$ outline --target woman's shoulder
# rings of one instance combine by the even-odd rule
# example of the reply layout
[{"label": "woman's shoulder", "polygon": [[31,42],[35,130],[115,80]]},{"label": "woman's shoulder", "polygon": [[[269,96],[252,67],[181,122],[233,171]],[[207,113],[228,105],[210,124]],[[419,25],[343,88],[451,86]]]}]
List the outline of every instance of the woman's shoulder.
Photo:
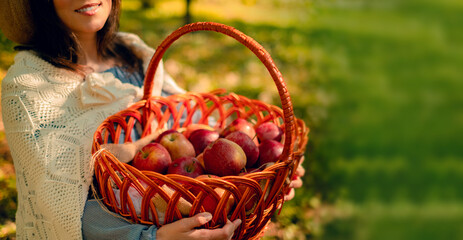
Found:
[{"label": "woman's shoulder", "polygon": [[135,34],[126,32],[117,32],[116,37],[120,39],[120,41],[133,51],[134,54],[144,62],[145,62],[150,60],[155,51],[152,47],[148,46],[141,38],[141,37]]},{"label": "woman's shoulder", "polygon": [[58,68],[54,66],[48,62],[39,57],[34,51],[28,50],[24,50],[17,53],[14,59],[14,64],[9,68],[7,73],[2,81],[2,86],[13,83],[17,84],[21,82],[27,81],[28,84],[32,84],[36,81],[41,80],[45,80],[49,82],[76,81],[80,76],[70,71]]},{"label": "woman's shoulder", "polygon": [[32,51],[20,51],[15,56],[13,65],[10,66],[5,76],[2,80],[2,92],[5,92],[7,86],[15,86],[16,89],[18,84],[21,79],[26,79],[32,76],[37,75],[40,71],[39,67],[41,64],[41,59]]},{"label": "woman's shoulder", "polygon": [[53,70],[54,66],[44,60],[37,55],[34,51],[28,50],[24,50],[18,52],[15,57],[13,65],[10,66],[4,80],[7,80],[16,78],[19,76],[23,76],[32,75],[46,71]]},{"label": "woman's shoulder", "polygon": [[116,35],[116,37],[121,39],[121,40],[129,42],[132,41],[139,42],[143,42],[141,38],[137,35],[133,33],[125,32],[117,32]]},{"label": "woman's shoulder", "polygon": [[44,65],[44,60],[41,59],[34,51],[28,50],[22,50],[24,51],[19,51],[15,56],[13,65],[11,65],[8,71],[7,75],[16,74],[26,73],[30,73],[38,71],[40,65]]},{"label": "woman's shoulder", "polygon": [[151,48],[143,41],[141,37],[136,34],[127,32],[117,32],[116,34],[116,38],[120,39],[123,43],[130,46],[131,45],[140,45],[144,47]]}]

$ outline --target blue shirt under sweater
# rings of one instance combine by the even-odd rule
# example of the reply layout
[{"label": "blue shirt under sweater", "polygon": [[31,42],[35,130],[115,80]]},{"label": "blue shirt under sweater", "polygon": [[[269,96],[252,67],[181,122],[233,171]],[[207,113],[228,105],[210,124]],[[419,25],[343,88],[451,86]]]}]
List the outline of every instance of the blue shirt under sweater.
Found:
[{"label": "blue shirt under sweater", "polygon": [[83,239],[92,240],[129,240],[133,239],[148,240],[156,239],[156,231],[157,229],[155,225],[151,225],[133,224],[125,220],[120,217],[114,216],[116,214],[105,211],[98,201],[94,199],[89,199],[86,203],[82,220],[82,229]]},{"label": "blue shirt under sweater", "polygon": [[[82,229],[83,239],[90,240],[113,240],[117,239],[124,240],[130,239],[151,240],[156,239],[156,226],[152,225],[133,224],[114,214],[105,211],[104,207],[100,205],[96,199],[89,199],[86,203],[82,219]],[[143,71],[129,72],[123,67],[115,67],[104,71],[113,73],[115,77],[126,83],[130,83],[141,88],[143,86],[144,76]],[[134,141],[141,137],[136,131],[132,131],[131,137]],[[170,95],[167,93],[163,92],[162,95]]]}]

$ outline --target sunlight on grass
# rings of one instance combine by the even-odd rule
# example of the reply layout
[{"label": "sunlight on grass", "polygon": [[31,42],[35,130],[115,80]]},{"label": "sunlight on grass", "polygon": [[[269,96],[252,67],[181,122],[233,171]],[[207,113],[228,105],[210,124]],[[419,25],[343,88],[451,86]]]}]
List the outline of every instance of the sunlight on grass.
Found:
[{"label": "sunlight on grass", "polygon": [[9,221],[4,224],[5,225],[0,225],[0,238],[3,239],[10,239],[10,237],[14,237],[14,236],[16,232],[16,224],[13,222]]},{"label": "sunlight on grass", "polygon": [[121,2],[122,10],[125,11],[130,10],[132,11],[140,9],[141,5],[142,5],[140,1],[134,0],[124,0],[122,1]]},{"label": "sunlight on grass", "polygon": [[183,16],[183,15],[185,11],[185,1],[178,1],[173,0],[175,1],[162,1],[158,3],[154,9],[150,9],[146,11],[146,17],[149,19],[155,19],[160,18],[171,17],[175,16],[179,17]]},{"label": "sunlight on grass", "polygon": [[3,79],[6,75],[7,71],[3,69],[0,69],[0,79]]},{"label": "sunlight on grass", "polygon": [[[245,21],[251,24],[267,24],[277,26],[292,26],[300,22],[307,22],[312,14],[312,5],[310,0],[305,3],[300,3],[299,9],[293,6],[287,6],[287,4],[282,4],[280,7],[276,8],[270,4],[263,1],[257,1],[256,4],[250,5],[244,5],[239,1],[223,1],[218,4],[212,1],[197,1],[197,3],[193,4],[193,14],[200,16],[205,19],[222,19],[225,21]],[[223,10],[227,8],[227,12]]]}]

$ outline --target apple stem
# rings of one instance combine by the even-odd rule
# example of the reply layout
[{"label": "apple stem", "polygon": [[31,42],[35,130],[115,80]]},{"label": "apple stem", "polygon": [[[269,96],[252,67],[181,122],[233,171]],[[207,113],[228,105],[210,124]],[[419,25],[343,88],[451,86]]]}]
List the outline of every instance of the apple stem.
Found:
[{"label": "apple stem", "polygon": [[257,136],[257,132],[252,139],[253,141]]},{"label": "apple stem", "polygon": [[140,150],[141,153],[143,157],[143,159],[147,158],[149,156],[149,152],[147,152]]}]

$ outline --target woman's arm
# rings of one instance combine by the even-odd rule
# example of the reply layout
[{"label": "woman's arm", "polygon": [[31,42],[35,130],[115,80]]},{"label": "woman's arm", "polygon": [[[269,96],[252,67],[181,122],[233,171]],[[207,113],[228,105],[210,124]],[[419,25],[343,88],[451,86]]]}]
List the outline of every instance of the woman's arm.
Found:
[{"label": "woman's arm", "polygon": [[242,221],[238,219],[233,222],[229,221],[223,228],[211,230],[205,229],[194,229],[203,225],[212,219],[211,213],[201,213],[189,218],[185,218],[164,226],[158,229],[153,225],[151,226],[139,224],[133,224],[120,217],[113,213],[110,213],[103,208],[98,201],[93,199],[87,201],[82,219],[82,234],[84,239],[89,240],[137,239],[144,240],[150,240],[155,239],[159,240],[198,239],[204,240],[213,239],[230,239],[236,229]]},{"label": "woman's arm", "polygon": [[93,240],[136,239],[145,240],[156,239],[156,226],[150,226],[138,224],[133,224],[120,217],[118,217],[113,213],[105,211],[98,201],[94,199],[87,201],[85,207],[82,219],[82,235],[84,239]]}]

